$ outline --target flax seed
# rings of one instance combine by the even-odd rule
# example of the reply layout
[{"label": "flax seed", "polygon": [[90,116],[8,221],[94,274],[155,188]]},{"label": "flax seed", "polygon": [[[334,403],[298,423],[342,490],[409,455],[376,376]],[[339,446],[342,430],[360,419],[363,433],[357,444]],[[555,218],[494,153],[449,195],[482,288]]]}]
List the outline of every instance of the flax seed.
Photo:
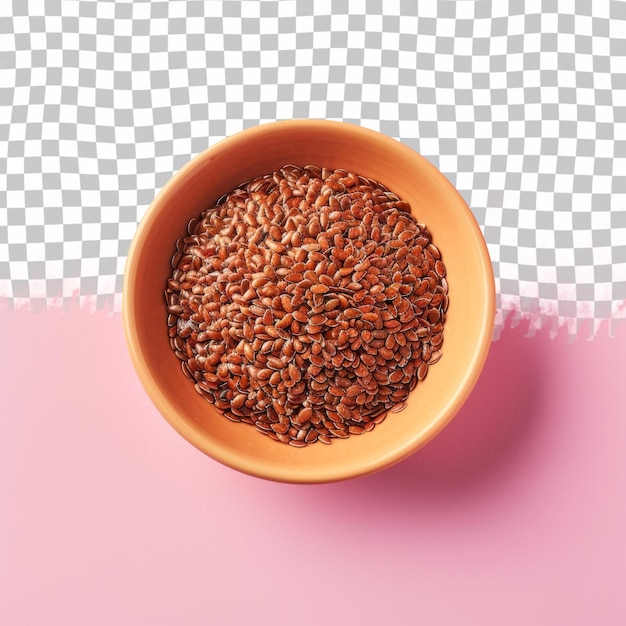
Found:
[{"label": "flax seed", "polygon": [[296,447],[368,432],[390,412],[401,412],[409,392],[426,377],[429,367],[441,359],[444,323],[449,302],[446,266],[426,227],[411,216],[408,205],[377,182],[343,170],[288,165],[275,172],[245,183],[188,223],[187,235],[175,242],[171,275],[166,282],[165,297],[168,337],[185,375],[194,383],[195,389],[230,420],[254,425],[259,432]]}]

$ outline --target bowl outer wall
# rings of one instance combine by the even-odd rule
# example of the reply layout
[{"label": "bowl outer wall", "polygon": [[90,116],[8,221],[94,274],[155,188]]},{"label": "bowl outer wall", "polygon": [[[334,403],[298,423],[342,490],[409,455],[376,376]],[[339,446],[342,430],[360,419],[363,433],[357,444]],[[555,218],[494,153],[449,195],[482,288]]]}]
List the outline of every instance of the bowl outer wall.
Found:
[{"label": "bowl outer wall", "polygon": [[[374,472],[405,458],[427,442],[446,425],[466,400],[484,365],[492,336],[495,311],[495,292],[493,274],[485,241],[475,218],[457,191],[435,167],[408,147],[379,133],[349,124],[319,120],[291,120],[251,128],[219,142],[188,163],[163,188],[145,214],[129,251],[124,283],[123,318],[130,355],[141,382],[158,410],[181,435],[208,455],[233,468],[263,478],[288,482],[329,482]],[[334,441],[330,447],[319,444],[299,449],[277,443],[257,433],[254,428],[226,420],[198,395],[180,370],[180,363],[170,348],[164,322],[163,288],[171,270],[170,263],[176,239],[184,234],[187,222],[243,181],[276,170],[287,163],[322,165],[331,168],[343,168],[377,179],[410,203],[414,214],[428,226],[448,268],[450,306],[444,332],[443,356],[411,395],[406,410],[390,417],[368,434]]]}]

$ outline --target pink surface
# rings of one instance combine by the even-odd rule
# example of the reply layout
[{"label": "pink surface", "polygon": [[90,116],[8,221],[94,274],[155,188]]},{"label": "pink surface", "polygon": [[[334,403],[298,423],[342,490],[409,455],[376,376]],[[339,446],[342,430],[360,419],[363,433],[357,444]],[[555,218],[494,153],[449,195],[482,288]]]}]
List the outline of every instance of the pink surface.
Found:
[{"label": "pink surface", "polygon": [[75,310],[68,314],[15,312],[0,314],[2,324],[0,448],[0,624],[108,624],[367,624],[490,625],[621,625],[626,623],[626,422],[623,408],[625,328],[612,339],[602,334],[593,341],[550,340],[545,331],[528,340],[523,327],[505,329],[492,348],[482,379],[461,413],[438,438],[407,461],[374,476],[334,485],[296,486],[269,483],[239,474],[202,455],[178,436],[155,411],[137,381],[126,353],[120,317]]}]

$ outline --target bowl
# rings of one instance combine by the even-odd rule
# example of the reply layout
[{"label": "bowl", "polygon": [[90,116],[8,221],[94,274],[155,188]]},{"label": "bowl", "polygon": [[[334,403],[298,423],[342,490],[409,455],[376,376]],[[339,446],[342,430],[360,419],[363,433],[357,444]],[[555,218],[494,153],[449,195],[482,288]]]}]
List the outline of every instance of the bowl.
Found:
[{"label": "bowl", "polygon": [[[159,192],[141,221],[128,254],[123,291],[123,318],[128,349],[139,379],[158,411],[182,437],[212,458],[239,471],[265,479],[295,483],[317,483],[343,480],[379,471],[411,455],[443,429],[467,399],[481,372],[491,343],[495,314],[494,278],[486,244],[474,216],[458,192],[434,166],[410,148],[385,135],[352,124],[320,120],[286,120],[250,128],[216,143],[184,166]],[[181,371],[181,364],[171,348],[167,331],[164,292],[176,240],[185,235],[187,222],[243,182],[279,169],[286,164],[322,166],[331,169],[342,168],[377,180],[410,204],[412,213],[427,226],[446,263],[450,300],[444,331],[443,356],[409,395],[406,410],[390,416],[370,432],[334,440],[331,445],[316,443],[299,449],[273,440],[248,425],[229,421],[201,396]]]}]

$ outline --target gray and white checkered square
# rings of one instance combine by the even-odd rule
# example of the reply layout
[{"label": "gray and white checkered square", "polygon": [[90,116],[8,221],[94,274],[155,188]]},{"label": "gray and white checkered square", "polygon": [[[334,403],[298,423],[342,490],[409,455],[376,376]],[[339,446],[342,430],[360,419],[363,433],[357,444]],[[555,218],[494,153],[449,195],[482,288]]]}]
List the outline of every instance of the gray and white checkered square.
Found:
[{"label": "gray and white checkered square", "polygon": [[596,328],[610,316],[625,316],[626,270],[626,4],[619,1],[528,0],[524,2],[393,0],[244,0],[66,1],[24,2],[0,2],[0,293],[14,306],[38,301],[53,307],[77,297],[119,311],[124,263],[136,226],[156,192],[189,158],[223,137],[250,126],[279,119],[305,117],[337,119],[367,126],[402,140],[434,163],[455,184],[475,213],[489,245],[497,281],[500,325],[510,312],[531,317],[539,327],[549,315],[575,332],[585,322]]}]

